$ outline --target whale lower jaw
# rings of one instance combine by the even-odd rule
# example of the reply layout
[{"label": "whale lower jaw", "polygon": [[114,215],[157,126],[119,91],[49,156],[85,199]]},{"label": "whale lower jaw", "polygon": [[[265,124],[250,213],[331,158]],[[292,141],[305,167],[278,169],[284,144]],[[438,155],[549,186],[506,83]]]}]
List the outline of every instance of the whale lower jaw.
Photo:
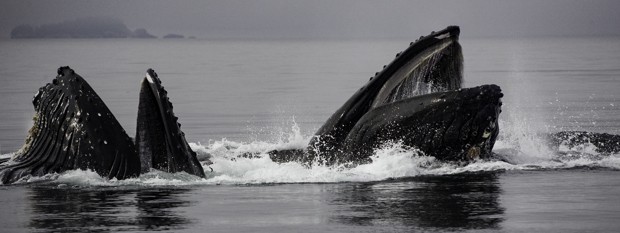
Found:
[{"label": "whale lower jaw", "polygon": [[142,83],[140,93],[140,100],[138,110],[136,137],[136,143],[142,164],[142,172],[147,172],[152,168],[169,172],[186,172],[204,178],[205,174],[201,165],[196,157],[196,153],[192,150],[185,139],[185,134],[180,130],[181,125],[178,120],[173,111],[173,105],[168,99],[167,93],[163,87],[157,74],[151,69],[149,69]]},{"label": "whale lower jaw", "polygon": [[26,176],[40,176],[51,173],[58,173],[68,170],[80,169],[85,170],[90,169],[104,177],[122,179],[139,176],[140,172],[140,162],[133,142],[101,99],[85,80],[68,67],[62,67],[58,69],[58,76],[50,83],[40,89],[33,101],[35,112],[34,123],[29,132],[25,145],[12,159],[9,164],[0,168],[0,178],[3,184],[12,183]]},{"label": "whale lower jaw", "polygon": [[501,111],[501,89],[495,85],[485,85],[480,87],[466,88],[454,91],[440,92],[419,96],[396,102],[371,110],[360,119],[347,136],[342,147],[347,155],[345,161],[365,159],[371,156],[376,148],[391,142],[399,142],[404,146],[420,149],[425,154],[444,160],[469,160],[488,157],[489,156],[498,132],[497,120]]},{"label": "whale lower jaw", "polygon": [[328,147],[324,144],[319,146],[311,145],[308,151],[302,154],[294,151],[271,152],[271,157],[279,161],[297,154],[297,160],[308,163],[316,163],[328,165],[347,163],[367,163],[378,148],[391,143],[397,143],[407,148],[415,148],[420,150],[424,155],[433,156],[441,160],[452,161],[465,161],[488,158],[491,154],[493,146],[499,132],[498,119],[501,109],[501,99],[503,95],[500,88],[495,85],[485,85],[477,87],[460,89],[455,91],[439,92],[418,96],[388,104],[372,109],[361,118],[349,132],[346,137],[341,143],[325,140],[317,143],[330,143]]}]

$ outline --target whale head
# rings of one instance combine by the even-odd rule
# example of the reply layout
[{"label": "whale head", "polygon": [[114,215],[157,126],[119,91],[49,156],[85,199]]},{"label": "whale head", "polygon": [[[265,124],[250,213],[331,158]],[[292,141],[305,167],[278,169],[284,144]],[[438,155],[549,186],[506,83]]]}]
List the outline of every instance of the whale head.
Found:
[{"label": "whale head", "polygon": [[362,117],[374,109],[413,97],[432,93],[460,89],[462,83],[463,61],[461,46],[458,41],[460,30],[458,26],[450,26],[442,30],[423,37],[414,42],[405,50],[397,54],[394,60],[384,67],[382,71],[378,72],[341,107],[336,111],[316,133],[309,145],[309,160],[313,160],[316,155],[327,155],[326,163],[331,163],[329,158],[341,158],[338,152],[342,152],[343,144],[351,131]]}]

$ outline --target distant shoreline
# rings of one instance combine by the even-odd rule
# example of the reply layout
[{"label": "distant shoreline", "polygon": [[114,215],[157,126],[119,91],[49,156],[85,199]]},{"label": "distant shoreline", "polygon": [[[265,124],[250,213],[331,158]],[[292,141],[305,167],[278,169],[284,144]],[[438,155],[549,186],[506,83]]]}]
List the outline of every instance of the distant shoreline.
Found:
[{"label": "distant shoreline", "polygon": [[[65,21],[58,23],[35,26],[25,24],[14,27],[11,31],[9,37],[11,39],[108,39],[127,38],[150,39],[155,39],[159,37],[150,34],[145,28],[139,28],[132,31],[121,20],[113,18],[97,17],[88,17]],[[168,34],[162,38],[167,38],[181,39],[186,37],[178,34]],[[187,37],[191,39],[196,37]]]}]

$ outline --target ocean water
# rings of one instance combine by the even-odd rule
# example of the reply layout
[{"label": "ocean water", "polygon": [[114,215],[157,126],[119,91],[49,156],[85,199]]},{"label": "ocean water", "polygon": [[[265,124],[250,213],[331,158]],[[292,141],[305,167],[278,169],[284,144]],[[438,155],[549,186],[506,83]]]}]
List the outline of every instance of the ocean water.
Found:
[{"label": "ocean water", "polygon": [[32,123],[32,97],[39,88],[53,79],[59,66],[69,65],[92,85],[131,136],[135,133],[139,85],[148,67],[156,70],[169,94],[188,140],[200,155],[211,154],[214,164],[204,170],[214,169],[206,179],[154,171],[135,179],[107,180],[90,171],[72,171],[27,179],[16,185],[0,186],[0,224],[6,232],[164,231],[179,232],[440,232],[457,231],[482,232],[614,232],[620,227],[620,155],[599,155],[591,144],[561,149],[577,156],[559,157],[545,144],[542,134],[564,130],[579,130],[620,134],[620,38],[571,38],[461,39],[464,54],[466,87],[492,83],[500,85],[505,95],[500,120],[500,136],[494,150],[506,156],[510,162],[480,161],[465,166],[441,162],[395,144],[376,150],[372,163],[352,168],[319,166],[307,168],[295,163],[276,164],[267,157],[236,158],[240,153],[304,147],[321,124],[376,72],[410,43],[404,40],[352,40],[348,41],[312,40],[133,40],[117,39],[95,40],[0,40],[0,155],[6,158],[20,148]]}]

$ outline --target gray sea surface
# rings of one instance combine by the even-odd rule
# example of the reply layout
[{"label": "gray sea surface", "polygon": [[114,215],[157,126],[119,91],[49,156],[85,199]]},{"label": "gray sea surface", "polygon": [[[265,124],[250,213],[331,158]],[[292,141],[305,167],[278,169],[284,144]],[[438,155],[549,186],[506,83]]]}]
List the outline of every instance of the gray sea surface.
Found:
[{"label": "gray sea surface", "polygon": [[576,156],[565,158],[553,154],[541,135],[562,130],[578,130],[620,134],[620,38],[589,38],[461,39],[465,62],[465,87],[492,83],[500,85],[505,95],[500,118],[500,135],[494,151],[507,155],[512,162],[482,161],[466,165],[444,163],[392,144],[376,152],[372,163],[353,168],[335,167],[305,167],[296,163],[276,164],[267,157],[230,159],[243,152],[262,152],[275,148],[303,147],[316,129],[362,85],[410,43],[405,40],[173,40],[106,39],[0,40],[0,154],[6,158],[20,148],[32,123],[33,109],[31,100],[38,88],[53,80],[59,66],[70,66],[94,88],[130,135],[135,134],[139,87],[147,68],[155,69],[167,91],[188,140],[198,153],[212,155],[214,164],[204,168],[215,170],[205,179],[153,171],[139,178],[120,181],[103,179],[91,171],[76,171],[31,178],[17,185],[0,186],[0,223],[2,232],[129,232],[152,231],[181,232],[509,232],[615,232],[620,227],[620,155],[598,155],[591,144],[565,150]]}]

